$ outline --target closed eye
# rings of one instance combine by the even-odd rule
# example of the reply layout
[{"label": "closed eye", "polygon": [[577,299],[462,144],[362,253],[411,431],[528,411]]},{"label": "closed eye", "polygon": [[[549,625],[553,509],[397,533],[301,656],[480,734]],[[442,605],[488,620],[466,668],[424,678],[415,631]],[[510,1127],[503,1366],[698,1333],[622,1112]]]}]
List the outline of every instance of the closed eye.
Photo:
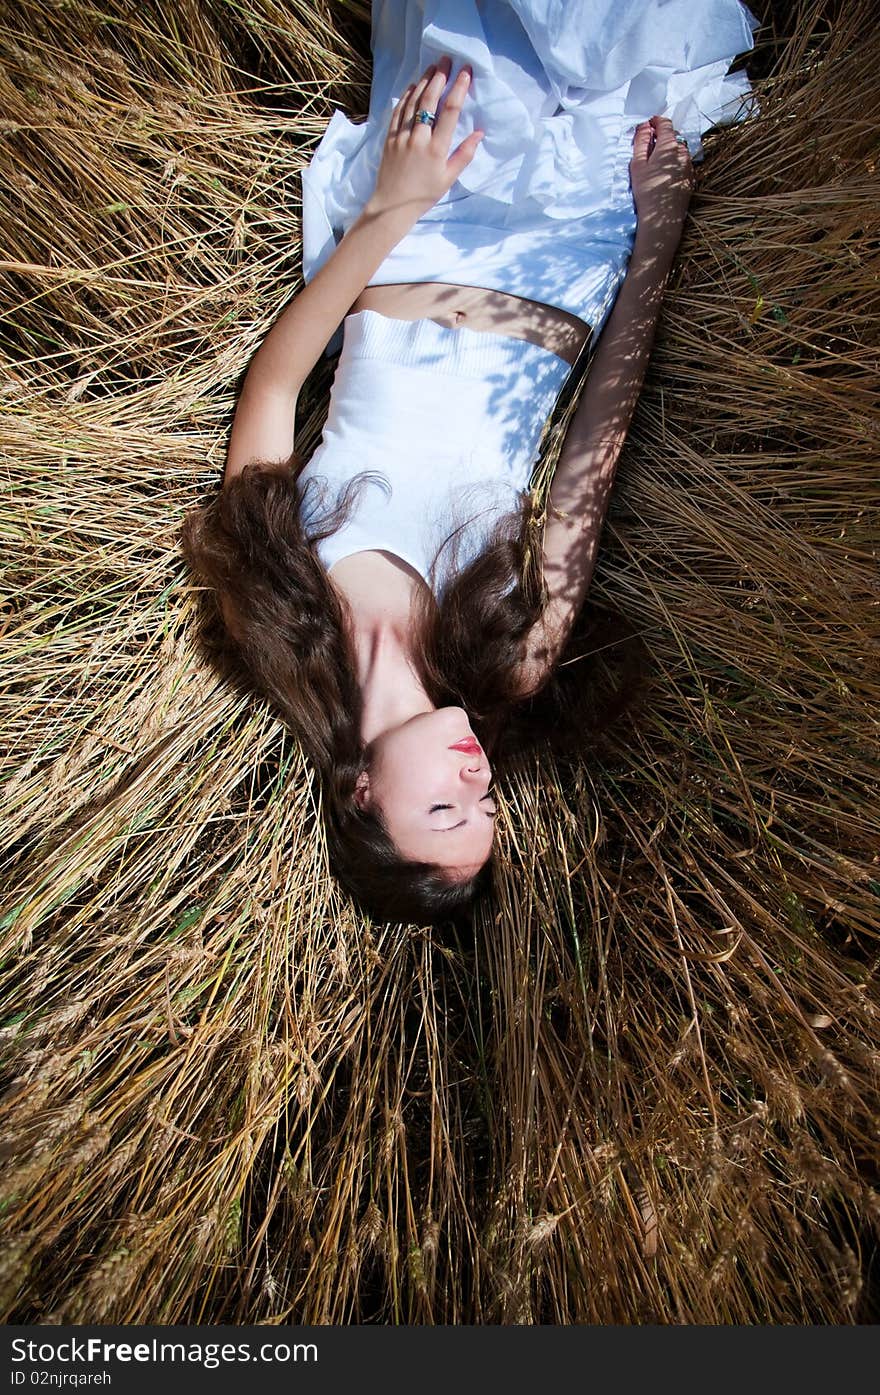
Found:
[{"label": "closed eye", "polygon": [[[446,803],[444,804],[436,804],[432,806],[428,812],[432,814],[437,811],[451,809],[453,805]],[[445,829],[440,829],[435,831],[451,831],[463,825],[467,820],[463,820]],[[494,793],[491,791],[481,797],[481,801],[494,799]],[[487,818],[496,819],[496,811],[485,811]]]},{"label": "closed eye", "polygon": [[[436,804],[430,807],[429,813],[433,813],[439,810],[448,809],[454,807],[450,804]],[[481,797],[481,801],[487,799],[495,798],[492,792],[486,792],[488,793]]]}]

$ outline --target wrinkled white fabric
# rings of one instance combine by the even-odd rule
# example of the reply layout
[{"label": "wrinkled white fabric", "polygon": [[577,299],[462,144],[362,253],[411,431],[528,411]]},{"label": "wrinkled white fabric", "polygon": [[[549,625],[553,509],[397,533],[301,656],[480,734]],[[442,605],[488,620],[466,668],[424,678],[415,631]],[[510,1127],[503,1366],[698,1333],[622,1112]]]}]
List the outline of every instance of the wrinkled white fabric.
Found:
[{"label": "wrinkled white fabric", "polygon": [[[599,334],[623,276],[637,226],[628,173],[635,127],[653,114],[668,116],[699,160],[702,136],[711,126],[745,117],[753,105],[747,76],[727,72],[735,57],[752,48],[757,20],[740,0],[374,0],[372,14],[373,71],[368,119],[357,124],[336,109],[309,165],[301,172],[303,199],[303,275],[307,283],[330,254],[372,193],[391,114],[407,85],[446,53],[452,58],[451,82],[466,62],[474,73],[450,146],[452,152],[474,128],[487,132],[463,174],[395,247],[370,280],[370,286],[412,281],[447,282],[503,291],[554,305],[582,318]],[[330,355],[341,347],[341,327],[325,350]]]},{"label": "wrinkled white fabric", "polygon": [[528,488],[543,428],[572,366],[549,349],[511,336],[442,326],[430,319],[403,321],[362,309],[344,320],[344,343],[334,378],[322,441],[298,476],[305,493],[301,516],[307,536],[311,539],[351,478],[363,469],[379,473],[364,485],[349,522],[326,539],[314,541],[317,555],[328,572],[337,560],[364,549],[385,549],[404,559],[431,585],[430,568],[448,535],[459,528],[454,548],[443,549],[433,583],[439,596],[451,575],[481,553],[499,516],[515,508],[522,491]]}]

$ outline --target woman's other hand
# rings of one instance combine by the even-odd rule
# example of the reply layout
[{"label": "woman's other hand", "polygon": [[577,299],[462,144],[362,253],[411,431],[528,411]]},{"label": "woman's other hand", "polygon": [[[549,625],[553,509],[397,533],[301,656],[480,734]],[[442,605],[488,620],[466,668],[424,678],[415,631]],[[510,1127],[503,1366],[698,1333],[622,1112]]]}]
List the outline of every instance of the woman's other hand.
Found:
[{"label": "woman's other hand", "polygon": [[633,196],[641,233],[648,231],[653,242],[673,252],[680,239],[694,186],[693,166],[686,143],[677,141],[672,123],[668,118],[654,116],[636,128],[633,143],[633,157],[630,167]]},{"label": "woman's other hand", "polygon": [[[405,214],[413,224],[449,189],[473,158],[484,132],[477,129],[465,138],[450,157],[449,148],[469,84],[470,74],[466,66],[461,69],[440,110],[438,104],[452,70],[451,58],[444,56],[439,63],[428,68],[417,81],[408,87],[392,112],[374,191],[366,208],[370,213],[394,211]],[[423,108],[438,114],[433,125],[416,121],[416,113]]]}]

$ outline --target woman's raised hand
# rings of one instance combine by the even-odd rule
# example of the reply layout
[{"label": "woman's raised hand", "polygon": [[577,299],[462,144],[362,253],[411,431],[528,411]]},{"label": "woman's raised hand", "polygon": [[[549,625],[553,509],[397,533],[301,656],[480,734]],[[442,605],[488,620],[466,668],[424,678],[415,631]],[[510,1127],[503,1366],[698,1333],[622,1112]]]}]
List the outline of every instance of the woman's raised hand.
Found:
[{"label": "woman's raised hand", "polygon": [[[414,223],[448,190],[473,158],[484,132],[477,129],[465,138],[450,157],[449,148],[471,77],[467,68],[461,69],[440,110],[438,104],[452,70],[452,60],[445,55],[438,64],[430,66],[417,81],[409,86],[393,110],[373,194],[368,203],[369,210],[375,212],[395,211]],[[422,108],[438,113],[434,125],[415,121],[416,113]]]},{"label": "woman's raised hand", "polygon": [[653,239],[673,251],[679,242],[694,186],[694,172],[687,144],[677,141],[672,123],[668,118],[654,116],[636,128],[633,143],[633,158],[630,164],[632,191],[641,230],[647,225]]}]

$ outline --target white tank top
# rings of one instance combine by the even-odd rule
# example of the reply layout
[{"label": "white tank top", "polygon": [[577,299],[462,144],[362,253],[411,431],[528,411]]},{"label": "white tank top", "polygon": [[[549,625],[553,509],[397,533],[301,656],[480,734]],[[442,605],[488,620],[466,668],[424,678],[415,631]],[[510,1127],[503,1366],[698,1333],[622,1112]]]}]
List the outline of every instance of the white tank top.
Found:
[{"label": "white tank top", "polygon": [[538,457],[543,429],[572,366],[554,352],[529,341],[493,333],[442,326],[429,319],[398,321],[370,309],[345,317],[343,345],[332,385],[328,415],[320,444],[298,476],[305,491],[301,517],[308,538],[336,503],[343,486],[363,469],[378,472],[362,487],[348,523],[314,547],[327,571],[339,560],[363,549],[384,549],[408,562],[431,585],[430,566],[449,533],[458,528],[454,546],[443,548],[433,581],[438,598],[453,572],[461,570],[482,551],[498,518],[516,508]]}]

